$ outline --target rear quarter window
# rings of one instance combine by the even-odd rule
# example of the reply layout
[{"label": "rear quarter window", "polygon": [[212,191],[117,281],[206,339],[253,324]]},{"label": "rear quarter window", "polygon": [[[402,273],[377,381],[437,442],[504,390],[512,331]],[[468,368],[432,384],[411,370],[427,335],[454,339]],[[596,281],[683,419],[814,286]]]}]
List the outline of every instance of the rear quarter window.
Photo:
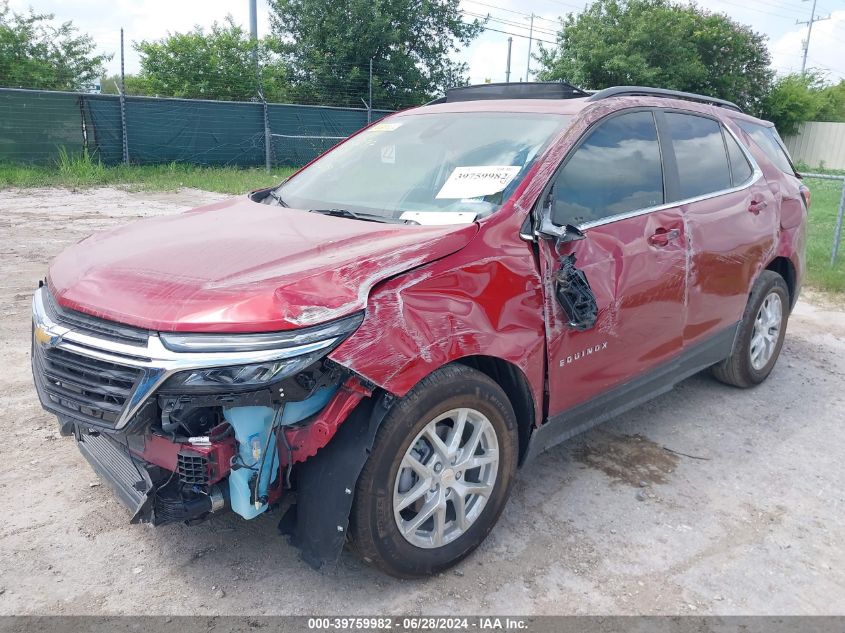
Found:
[{"label": "rear quarter window", "polygon": [[745,121],[736,121],[740,128],[746,132],[775,166],[785,173],[790,174],[796,173],[793,166],[774,127],[770,127]]},{"label": "rear quarter window", "polygon": [[731,167],[733,185],[738,186],[746,183],[751,177],[753,173],[753,169],[738,143],[727,131],[724,135]]}]

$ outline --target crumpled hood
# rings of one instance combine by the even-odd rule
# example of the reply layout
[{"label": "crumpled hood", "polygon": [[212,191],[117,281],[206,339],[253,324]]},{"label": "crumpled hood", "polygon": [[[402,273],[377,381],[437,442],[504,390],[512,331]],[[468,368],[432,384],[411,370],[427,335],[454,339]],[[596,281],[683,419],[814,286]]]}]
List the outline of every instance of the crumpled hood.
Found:
[{"label": "crumpled hood", "polygon": [[48,284],[62,306],[104,318],[152,330],[208,332],[255,332],[291,329],[325,322],[365,308],[370,289],[381,280],[460,250],[477,233],[477,225],[443,226],[407,226],[346,219],[256,203],[244,196],[171,216],[151,218],[91,236],[62,252],[49,267]]}]

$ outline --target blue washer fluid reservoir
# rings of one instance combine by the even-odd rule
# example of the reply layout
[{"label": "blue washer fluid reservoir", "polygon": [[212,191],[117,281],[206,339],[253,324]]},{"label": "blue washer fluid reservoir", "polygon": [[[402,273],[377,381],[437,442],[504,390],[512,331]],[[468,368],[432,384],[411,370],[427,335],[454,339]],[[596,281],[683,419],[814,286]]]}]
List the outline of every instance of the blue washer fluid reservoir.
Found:
[{"label": "blue washer fluid reservoir", "polygon": [[[252,519],[267,510],[267,504],[256,505],[250,502],[251,495],[250,484],[253,475],[260,466],[263,452],[266,446],[268,452],[259,479],[258,498],[266,495],[270,483],[274,480],[279,468],[276,434],[268,441],[275,413],[273,408],[262,406],[233,407],[224,411],[224,417],[233,428],[238,446],[239,461],[244,467],[231,471],[229,478],[230,501],[232,510],[246,519]],[[293,424],[312,415],[327,405],[337,389],[337,385],[319,389],[309,398],[303,401],[286,403],[281,420],[282,426]]]},{"label": "blue washer fluid reservoir", "polygon": [[272,473],[278,470],[275,436],[270,440],[269,445],[267,441],[274,418],[274,408],[257,406],[230,408],[224,411],[224,416],[233,428],[238,446],[238,455],[241,468],[231,471],[229,478],[229,491],[232,510],[246,519],[252,519],[266,510],[267,504],[256,505],[250,502],[250,482],[255,471],[259,467],[265,446],[268,451],[259,481],[259,497],[265,494]]}]

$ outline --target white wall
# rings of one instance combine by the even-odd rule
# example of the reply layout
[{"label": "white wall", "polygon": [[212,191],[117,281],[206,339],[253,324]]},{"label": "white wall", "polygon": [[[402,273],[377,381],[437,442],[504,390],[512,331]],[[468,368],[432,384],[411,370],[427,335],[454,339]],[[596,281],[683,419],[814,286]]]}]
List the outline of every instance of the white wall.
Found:
[{"label": "white wall", "polygon": [[812,168],[818,168],[823,162],[825,168],[834,169],[845,169],[845,123],[819,122],[801,123],[797,135],[784,138],[785,143],[791,155],[793,161],[806,163]]}]

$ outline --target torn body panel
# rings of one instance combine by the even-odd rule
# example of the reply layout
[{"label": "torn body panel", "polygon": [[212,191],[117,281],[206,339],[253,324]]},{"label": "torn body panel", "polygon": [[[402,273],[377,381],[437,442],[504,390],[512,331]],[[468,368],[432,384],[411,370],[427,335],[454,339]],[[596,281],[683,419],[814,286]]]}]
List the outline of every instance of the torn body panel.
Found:
[{"label": "torn body panel", "polygon": [[543,295],[531,245],[518,238],[521,217],[503,212],[481,221],[479,233],[471,243],[451,257],[434,262],[379,285],[371,293],[368,310],[360,329],[329,355],[331,359],[394,395],[403,396],[424,377],[443,365],[469,356],[482,355],[500,359],[518,367],[530,384],[536,408],[535,419],[541,419],[544,352]]},{"label": "torn body panel", "polygon": [[[778,243],[778,220],[771,193],[762,179],[745,189],[682,207],[688,238],[689,260],[689,274],[688,303],[684,339],[686,345],[696,344],[740,319],[745,308],[751,287],[759,274],[774,257]],[[754,200],[769,202],[762,212],[756,214],[750,211]]]},{"label": "torn body panel", "polygon": [[[678,209],[668,209],[625,219],[585,230],[586,239],[562,245],[559,254],[551,241],[545,240],[540,243],[542,273],[546,286],[547,338],[549,365],[549,416],[555,415],[595,396],[679,354],[683,345],[683,326],[685,314],[686,258],[685,231],[682,217]],[[577,269],[586,276],[598,310],[593,328],[579,330],[569,325],[570,318],[556,299],[556,279],[562,260],[576,255]],[[650,243],[648,238],[661,230],[677,231],[676,237],[660,247]]]}]

